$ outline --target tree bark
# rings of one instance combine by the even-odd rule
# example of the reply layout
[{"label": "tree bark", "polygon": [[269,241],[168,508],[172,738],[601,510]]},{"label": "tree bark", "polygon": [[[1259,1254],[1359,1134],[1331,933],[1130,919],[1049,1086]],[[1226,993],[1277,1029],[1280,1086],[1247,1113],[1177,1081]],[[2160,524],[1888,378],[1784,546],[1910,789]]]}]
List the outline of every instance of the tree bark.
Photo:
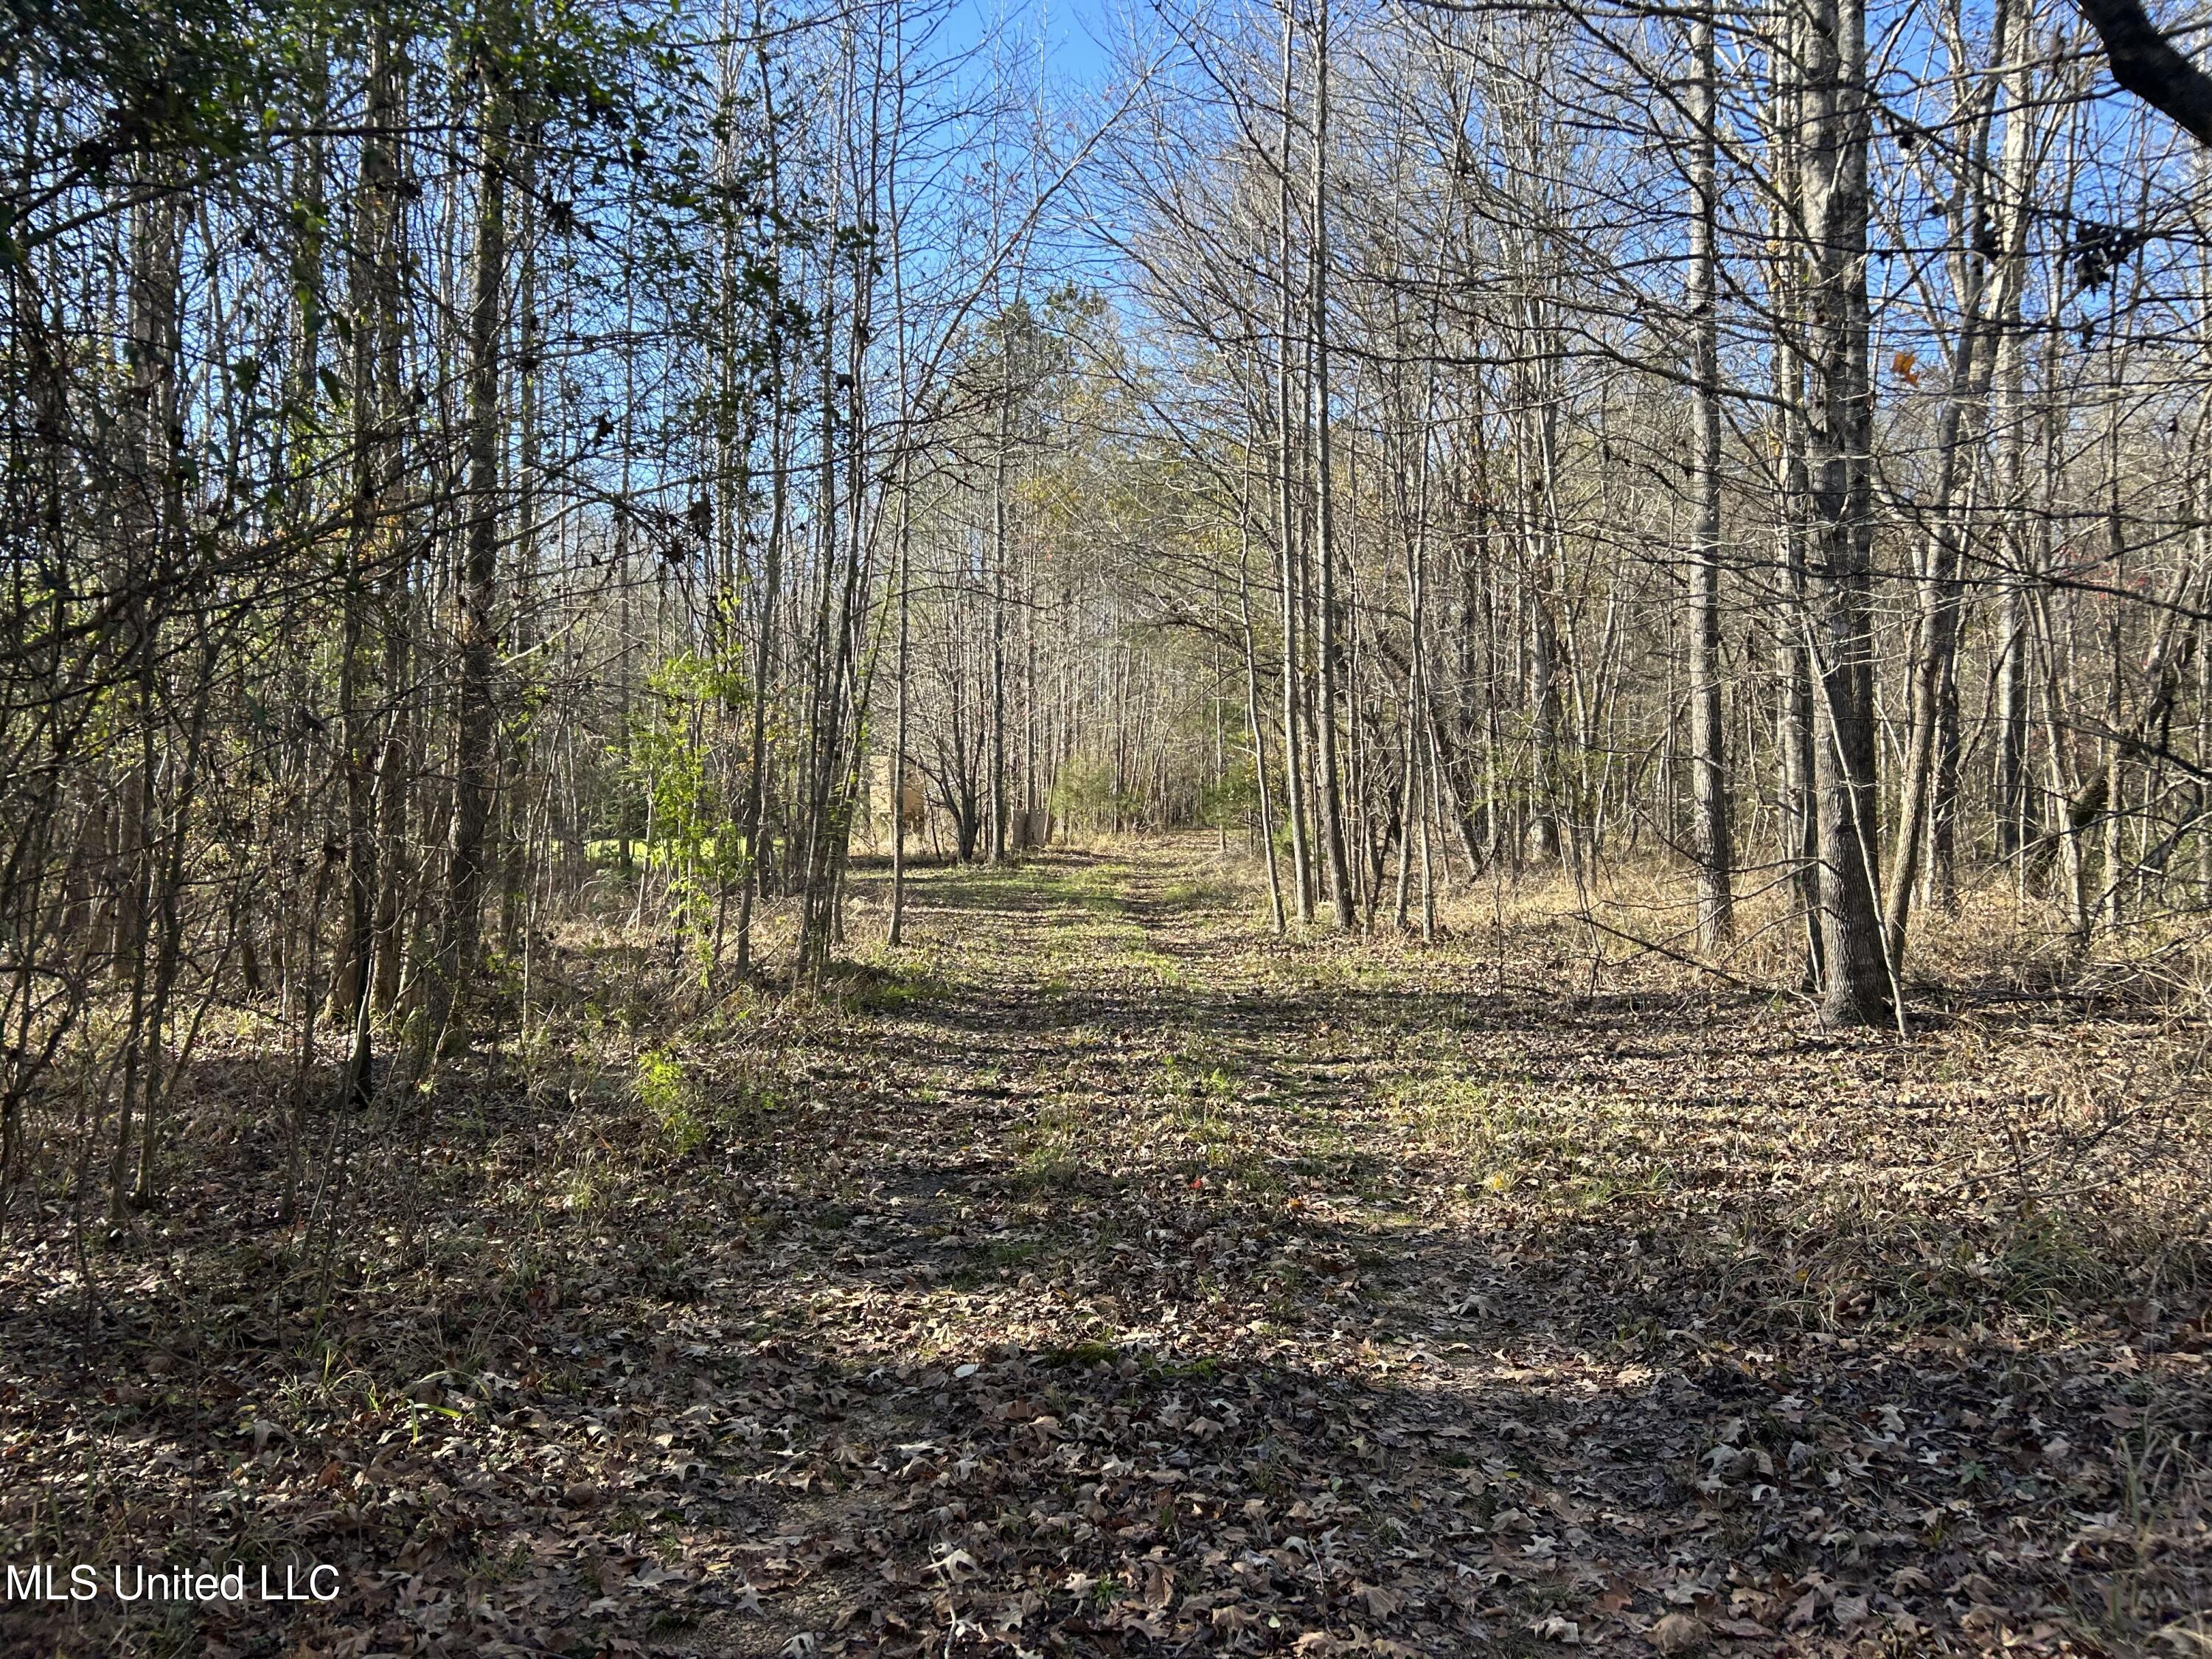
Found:
[{"label": "tree bark", "polygon": [[1303,560],[1294,496],[1293,383],[1294,294],[1293,271],[1292,114],[1295,59],[1295,27],[1288,0],[1285,0],[1283,15],[1280,128],[1278,157],[1278,261],[1280,283],[1278,323],[1277,427],[1277,513],[1280,566],[1285,810],[1290,830],[1296,915],[1302,926],[1313,921],[1312,857],[1307,835],[1306,753],[1300,685],[1303,676]]},{"label": "tree bark", "polygon": [[501,369],[507,236],[506,198],[512,121],[510,21],[503,0],[495,0],[477,64],[483,88],[477,160],[478,183],[467,368],[467,522],[459,595],[459,677],[453,798],[444,915],[424,1036],[441,1050],[465,1049],[471,1035],[470,1000],[481,945],[481,904],[486,880],[486,833],[497,782],[498,557],[501,515]]},{"label": "tree bark", "polygon": [[1717,84],[1713,8],[1708,3],[1692,21],[1695,78],[1691,105],[1693,134],[1691,309],[1696,337],[1690,691],[1698,870],[1698,937],[1701,949],[1714,952],[1734,937],[1732,813],[1726,754],[1720,617],[1722,441],[1719,375],[1717,143]]},{"label": "tree bark", "polygon": [[1807,252],[1808,457],[1810,487],[1810,560],[1815,611],[1810,646],[1816,665],[1815,790],[1819,809],[1824,1018],[1835,1025],[1879,1023],[1891,1012],[1891,981],[1884,951],[1875,877],[1879,835],[1872,617],[1871,387],[1869,358],[1868,257],[1869,211],[1868,165],[1871,112],[1866,82],[1864,0],[1806,0],[1804,120],[1799,149]]}]

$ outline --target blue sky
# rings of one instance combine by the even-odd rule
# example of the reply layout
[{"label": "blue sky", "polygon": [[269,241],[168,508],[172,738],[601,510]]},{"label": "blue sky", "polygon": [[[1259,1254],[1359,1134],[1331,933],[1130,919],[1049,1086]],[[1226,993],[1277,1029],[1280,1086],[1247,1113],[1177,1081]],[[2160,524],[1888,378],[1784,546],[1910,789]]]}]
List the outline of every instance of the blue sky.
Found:
[{"label": "blue sky", "polygon": [[953,18],[963,33],[982,34],[994,19],[1003,18],[1013,32],[1030,35],[1042,30],[1047,43],[1049,78],[1065,86],[1095,89],[1104,78],[1109,57],[1097,43],[1107,33],[1109,0],[960,0]]}]

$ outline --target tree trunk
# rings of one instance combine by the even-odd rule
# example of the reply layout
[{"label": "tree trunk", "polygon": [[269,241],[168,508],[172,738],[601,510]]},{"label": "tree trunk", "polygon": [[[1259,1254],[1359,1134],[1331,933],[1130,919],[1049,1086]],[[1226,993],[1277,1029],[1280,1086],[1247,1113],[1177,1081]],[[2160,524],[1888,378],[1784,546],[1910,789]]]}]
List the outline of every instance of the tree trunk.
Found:
[{"label": "tree trunk", "polygon": [[1799,151],[1807,238],[1808,435],[1816,695],[1815,791],[1819,811],[1824,1017],[1836,1025],[1879,1023],[1891,1012],[1891,992],[1875,876],[1879,838],[1872,617],[1871,392],[1867,276],[1870,109],[1866,83],[1864,0],[1806,0],[1804,121]]},{"label": "tree trunk", "polygon": [[508,81],[509,21],[504,3],[495,3],[477,59],[483,100],[477,161],[478,182],[467,367],[467,524],[459,595],[459,688],[445,913],[423,1038],[443,1052],[465,1048],[471,1034],[470,1000],[479,956],[487,830],[497,781],[496,677],[500,667],[497,616],[504,281],[507,251],[506,193],[513,107]]},{"label": "tree trunk", "polygon": [[1311,179],[1312,259],[1311,272],[1315,498],[1315,554],[1319,574],[1319,630],[1316,644],[1319,693],[1318,726],[1321,805],[1334,922],[1340,930],[1350,931],[1354,920],[1338,738],[1338,606],[1334,537],[1334,496],[1328,283],[1329,258],[1328,203],[1329,12],[1328,0],[1320,0],[1315,23],[1316,137]]},{"label": "tree trunk", "polygon": [[1007,475],[1012,436],[1014,359],[1011,329],[1003,343],[997,437],[993,469],[992,572],[988,726],[990,746],[989,804],[989,857],[994,865],[1006,861],[1009,799],[1005,692],[1006,574],[1009,543],[1009,507]]},{"label": "tree trunk", "polygon": [[1293,16],[1286,0],[1283,14],[1280,129],[1278,156],[1278,259],[1279,279],[1276,393],[1277,440],[1277,514],[1280,577],[1285,811],[1290,830],[1295,909],[1301,925],[1313,921],[1312,858],[1307,835],[1306,751],[1300,684],[1303,675],[1302,613],[1304,602],[1303,560],[1294,496],[1293,381],[1294,295],[1293,268],[1292,104],[1294,93],[1295,33]]},{"label": "tree trunk", "polygon": [[1733,938],[1733,842],[1730,796],[1726,759],[1720,611],[1722,441],[1719,375],[1717,150],[1717,88],[1713,9],[1710,3],[1697,13],[1692,27],[1696,77],[1691,105],[1693,146],[1691,309],[1696,337],[1690,691],[1698,872],[1698,937],[1701,948],[1715,952]]}]

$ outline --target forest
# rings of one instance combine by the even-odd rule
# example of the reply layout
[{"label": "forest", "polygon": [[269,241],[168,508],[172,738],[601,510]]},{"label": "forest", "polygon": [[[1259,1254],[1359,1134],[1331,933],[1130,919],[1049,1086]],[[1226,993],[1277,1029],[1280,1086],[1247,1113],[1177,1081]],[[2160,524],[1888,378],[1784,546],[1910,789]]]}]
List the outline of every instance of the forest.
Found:
[{"label": "forest", "polygon": [[2212,1656],[2212,94],[2202,7],[2124,0],[8,0],[0,116],[0,1651],[28,1656],[1300,1655]]}]

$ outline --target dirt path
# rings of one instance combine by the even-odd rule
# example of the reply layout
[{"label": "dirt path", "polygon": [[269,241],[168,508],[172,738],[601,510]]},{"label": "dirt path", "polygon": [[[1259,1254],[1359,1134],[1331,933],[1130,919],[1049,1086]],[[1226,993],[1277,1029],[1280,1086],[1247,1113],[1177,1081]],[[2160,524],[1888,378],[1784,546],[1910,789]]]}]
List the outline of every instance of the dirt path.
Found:
[{"label": "dirt path", "polygon": [[[655,1059],[652,1121],[594,1117],[590,1088],[570,1082],[565,1173],[511,1191],[486,1178],[555,1130],[532,1095],[456,1153],[413,1278],[366,1275],[319,1389],[295,1360],[209,1350],[185,1365],[246,1367],[222,1455],[191,1407],[161,1389],[22,1414],[15,1445],[72,1431],[175,1466],[138,1491],[223,1512],[205,1535],[349,1563],[336,1607],[132,1626],[133,1650],[587,1654],[1345,1652],[2130,1653],[2204,1627],[2205,1327],[2195,1286],[2127,1258],[2118,1188],[2099,1224],[2008,1207],[2001,1176],[2072,1144],[2033,1115],[2051,1034],[1985,1029],[1915,1045],[1810,1037],[1794,1010],[1626,981],[1591,996],[1560,935],[1421,950],[1384,941],[1273,941],[1246,889],[1194,842],[917,878],[912,947],[866,980],[855,1012],[783,1017]],[[14,1396],[69,1388],[50,1333],[21,1322]],[[2084,1074],[2147,1037],[2118,1015],[2073,1042]],[[67,1501],[112,1528],[115,1496],[79,1470]],[[14,1509],[11,1544],[43,1547]]]},{"label": "dirt path", "polygon": [[[1474,1653],[1605,1644],[1802,1651],[2097,1644],[2089,1568],[2133,1522],[2082,1521],[2112,1501],[2112,1425],[2186,1409],[2137,1368],[2136,1332],[2088,1357],[2078,1332],[1963,1339],[1931,1304],[1905,1330],[1852,1336],[1836,1245],[1772,1191],[1848,1176],[1855,1192],[1924,1168],[1947,1103],[1922,1097],[1907,1134],[1864,1119],[1914,1082],[1891,1046],[1809,1044],[1791,1015],[1649,998],[1504,994],[1473,957],[1269,940],[1249,897],[1184,845],[924,883],[916,934],[943,984],[884,1030],[870,1057],[913,1105],[842,1146],[833,1191],[848,1249],[826,1261],[805,1246],[772,1262],[811,1309],[794,1340],[863,1376],[890,1367],[884,1395],[842,1431],[866,1456],[840,1516],[951,1565],[886,1585],[830,1576],[783,1616],[943,1640],[958,1626],[1039,1650],[1116,1651],[1125,1645]],[[2167,1374],[2202,1392],[2201,1346]],[[2154,1625],[2154,1572],[2126,1586]]]}]

